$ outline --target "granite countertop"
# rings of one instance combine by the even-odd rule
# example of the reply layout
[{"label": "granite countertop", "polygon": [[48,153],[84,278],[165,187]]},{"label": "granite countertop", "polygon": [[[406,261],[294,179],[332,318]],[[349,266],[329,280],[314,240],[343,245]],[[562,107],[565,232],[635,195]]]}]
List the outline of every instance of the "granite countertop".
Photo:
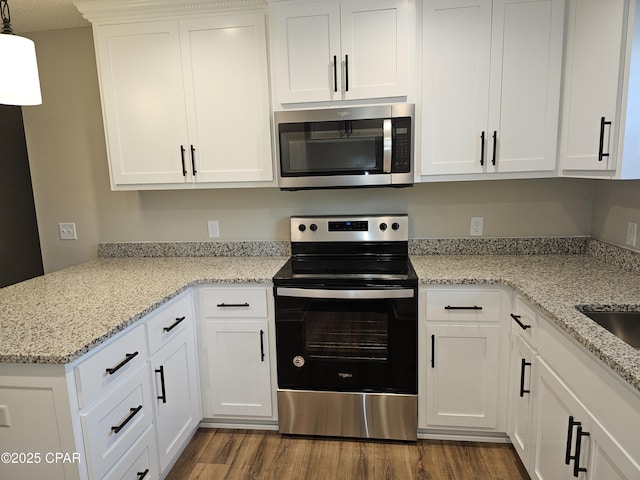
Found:
[{"label": "granite countertop", "polygon": [[[209,283],[270,283],[273,276],[288,258],[284,256],[228,257],[103,258],[0,289],[0,363],[24,363],[65,364],[73,361],[191,286]],[[632,309],[640,309],[640,273],[626,271],[586,254],[564,255],[412,255],[411,259],[422,285],[470,284],[508,286],[527,299],[547,317],[607,364],[631,385],[640,391],[640,352],[620,340],[575,309],[575,305],[630,305]]]},{"label": "granite countertop", "polygon": [[104,341],[130,325],[191,286],[202,283],[270,283],[273,276],[288,257],[266,257],[194,257],[156,258],[110,258],[100,259],[61,270],[14,285],[0,289],[0,363],[26,363],[65,364],[73,361]]},{"label": "granite countertop", "polygon": [[622,270],[589,255],[427,255],[410,257],[422,285],[472,284],[477,285],[503,285],[511,287],[541,311],[544,316],[566,332],[611,368],[636,389],[640,391],[640,351],[632,347],[578,311],[575,306],[591,306],[604,309],[615,306],[624,306],[630,310],[640,310],[640,273]]}]

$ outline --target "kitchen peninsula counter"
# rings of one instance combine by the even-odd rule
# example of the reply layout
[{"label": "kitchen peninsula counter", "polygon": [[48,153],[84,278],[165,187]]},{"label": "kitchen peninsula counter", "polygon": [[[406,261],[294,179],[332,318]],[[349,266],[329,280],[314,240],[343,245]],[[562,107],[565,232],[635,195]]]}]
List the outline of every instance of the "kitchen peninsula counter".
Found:
[{"label": "kitchen peninsula counter", "polygon": [[[73,361],[140,319],[183,291],[194,285],[217,283],[270,283],[272,277],[288,259],[284,256],[221,257],[103,258],[0,289],[0,363],[66,364]],[[510,287],[527,299],[547,317],[615,371],[634,388],[640,392],[640,353],[576,310],[575,305],[629,305],[631,309],[640,309],[640,273],[621,269],[587,254],[561,255],[412,255],[411,259],[422,285],[502,285]]]}]

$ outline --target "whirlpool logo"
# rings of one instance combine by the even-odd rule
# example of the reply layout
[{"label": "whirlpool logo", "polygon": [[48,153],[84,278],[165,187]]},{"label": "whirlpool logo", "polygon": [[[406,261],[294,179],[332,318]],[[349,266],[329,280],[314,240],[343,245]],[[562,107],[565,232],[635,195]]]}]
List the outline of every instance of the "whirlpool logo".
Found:
[{"label": "whirlpool logo", "polygon": [[339,376],[343,379],[352,378],[353,376],[353,374],[351,373],[338,373]]}]

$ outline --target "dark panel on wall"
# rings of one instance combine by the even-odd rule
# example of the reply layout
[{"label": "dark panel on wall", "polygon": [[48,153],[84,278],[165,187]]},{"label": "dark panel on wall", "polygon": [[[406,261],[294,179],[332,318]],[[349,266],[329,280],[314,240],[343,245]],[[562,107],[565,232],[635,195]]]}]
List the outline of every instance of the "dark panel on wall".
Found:
[{"label": "dark panel on wall", "polygon": [[23,124],[22,111],[20,107],[0,105],[0,288],[43,274],[43,266],[28,158]]}]

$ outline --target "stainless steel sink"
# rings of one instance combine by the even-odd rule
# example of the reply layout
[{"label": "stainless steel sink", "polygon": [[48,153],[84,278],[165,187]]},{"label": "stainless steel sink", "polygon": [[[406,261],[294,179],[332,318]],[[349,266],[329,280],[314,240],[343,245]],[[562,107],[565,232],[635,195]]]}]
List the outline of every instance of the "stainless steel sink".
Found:
[{"label": "stainless steel sink", "polygon": [[584,314],[636,349],[640,349],[640,311],[589,311],[579,310]]}]

